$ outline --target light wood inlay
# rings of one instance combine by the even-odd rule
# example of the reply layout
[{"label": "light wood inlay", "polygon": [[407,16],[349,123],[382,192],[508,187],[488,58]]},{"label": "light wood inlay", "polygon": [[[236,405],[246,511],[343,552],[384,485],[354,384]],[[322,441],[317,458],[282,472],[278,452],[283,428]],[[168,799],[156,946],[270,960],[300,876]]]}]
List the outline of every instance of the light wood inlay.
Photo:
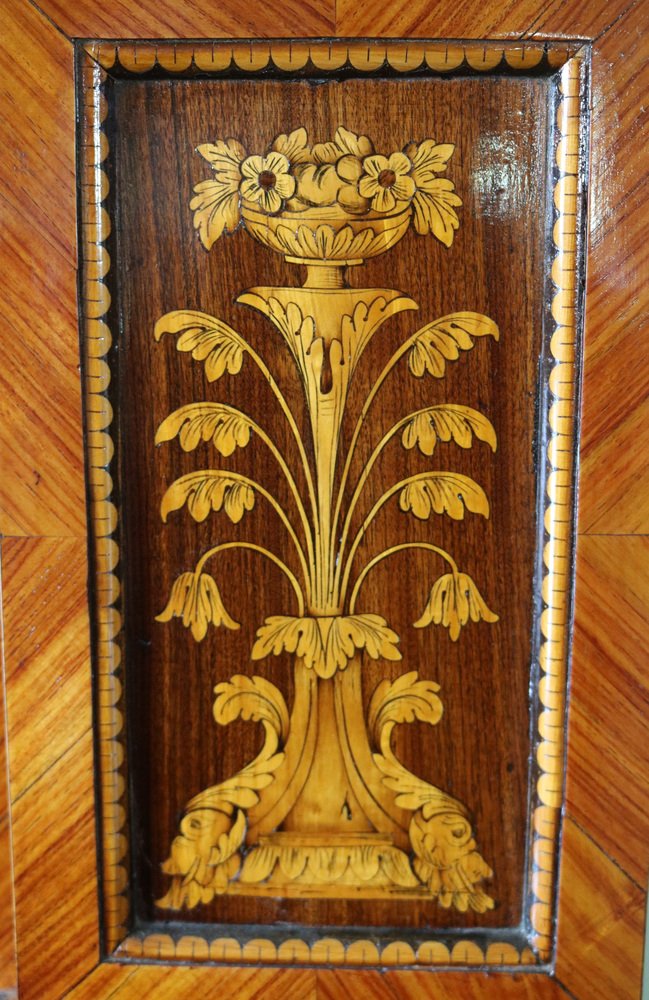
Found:
[{"label": "light wood inlay", "polygon": [[[0,528],[4,533],[85,537],[75,320],[72,48],[48,16],[68,35],[163,36],[184,31],[191,36],[224,34],[346,33],[352,11],[327,9],[255,8],[243,19],[233,3],[224,20],[210,8],[164,0],[137,7],[42,1],[43,15],[27,0],[5,0],[2,13],[1,77],[5,111],[0,153],[4,308],[21,333],[4,358],[0,396]],[[639,44],[648,31],[646,4],[605,0],[536,4],[525,1],[506,5],[463,3],[448,11],[410,4],[386,8],[384,32],[395,34],[398,21],[411,34],[594,36],[614,24],[595,47],[593,107],[597,125],[593,153],[594,197],[585,380],[582,531],[643,533],[647,528],[644,398],[649,374],[649,356],[638,348],[647,316],[648,286],[643,220],[646,216],[643,98],[647,60]],[[553,1000],[566,994],[557,980],[542,975],[488,976],[476,973],[349,972],[236,969],[230,970],[101,966],[92,973],[97,955],[90,745],[82,740],[22,796],[15,831],[22,901],[20,930],[21,1000],[41,1000],[68,995],[77,1000],[142,997],[170,1000],[199,990],[209,1000],[227,991],[238,997],[421,997],[434,990],[442,997],[526,997]],[[611,799],[586,783],[584,768],[594,758],[619,779],[612,750],[637,763],[637,714],[628,707],[646,696],[646,682],[634,670],[643,655],[622,637],[620,650],[611,649],[604,628],[612,613],[579,592],[574,697],[575,756],[569,756],[569,807],[585,830],[566,824],[566,859],[561,880],[558,977],[578,1000],[637,998],[640,978],[643,893],[620,870],[618,863],[636,879],[644,862],[636,849],[643,835],[621,815],[631,799],[631,816],[641,803],[640,774],[633,763],[614,799],[621,811],[612,817]],[[643,579],[622,571],[640,558],[625,540],[584,542],[578,587],[620,595],[620,620],[630,613],[634,637],[641,624],[635,597],[646,603]],[[582,696],[590,699],[609,663],[621,685],[609,718],[592,727]],[[56,402],[57,420],[48,424],[33,414],[43,397],[43,364]],[[27,678],[38,663],[38,633],[22,636]],[[48,318],[48,355],[44,359],[33,315]],[[76,678],[81,714],[87,711],[88,685]],[[370,33],[377,11],[367,8],[367,21],[358,21],[358,31]],[[61,808],[73,788],[80,814]],[[49,167],[48,197],[43,197],[43,162]],[[47,613],[56,621],[58,605],[53,591]],[[0,988],[12,984],[0,964]],[[619,709],[627,725],[611,724]]]}]

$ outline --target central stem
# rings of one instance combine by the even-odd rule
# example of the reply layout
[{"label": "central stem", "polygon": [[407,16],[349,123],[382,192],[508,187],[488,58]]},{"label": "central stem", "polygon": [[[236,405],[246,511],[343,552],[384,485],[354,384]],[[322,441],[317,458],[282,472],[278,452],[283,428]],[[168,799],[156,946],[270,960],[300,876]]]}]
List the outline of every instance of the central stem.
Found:
[{"label": "central stem", "polygon": [[330,264],[306,264],[307,275],[303,285],[304,288],[333,289],[341,289],[346,287],[345,278],[346,265],[342,263],[334,263]]}]

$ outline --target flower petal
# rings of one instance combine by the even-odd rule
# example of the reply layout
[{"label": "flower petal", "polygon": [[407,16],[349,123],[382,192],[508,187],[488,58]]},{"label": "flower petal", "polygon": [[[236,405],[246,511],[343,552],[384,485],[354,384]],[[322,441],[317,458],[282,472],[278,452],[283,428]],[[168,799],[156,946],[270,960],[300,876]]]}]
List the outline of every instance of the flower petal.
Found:
[{"label": "flower petal", "polygon": [[276,175],[276,180],[274,188],[281,197],[285,199],[291,197],[295,190],[296,185],[295,178],[288,173]]},{"label": "flower petal", "polygon": [[395,207],[396,203],[395,197],[391,188],[384,188],[378,185],[372,201],[372,207],[375,211],[382,212],[389,212]]},{"label": "flower petal", "polygon": [[244,179],[240,189],[242,197],[247,200],[257,202],[261,200],[263,194],[263,190],[256,180],[250,179]]},{"label": "flower petal", "polygon": [[361,178],[358,190],[362,197],[369,198],[373,197],[379,188],[378,182],[375,177],[366,175]]},{"label": "flower petal", "polygon": [[396,199],[400,201],[405,201],[411,199],[415,193],[415,184],[412,178],[408,176],[398,176],[391,189],[394,194]]},{"label": "flower petal", "polygon": [[243,161],[240,168],[243,175],[244,176],[251,179],[256,179],[261,172],[265,169],[263,158],[258,155],[252,155]]},{"label": "flower petal", "polygon": [[271,151],[267,156],[263,158],[263,165],[261,169],[264,171],[269,171],[277,175],[288,173],[290,166],[288,159],[284,154],[276,151]]},{"label": "flower petal", "polygon": [[411,168],[411,162],[405,154],[400,152],[395,152],[390,155],[388,163],[389,169],[393,170],[397,176],[400,176],[408,173]]},{"label": "flower petal", "polygon": [[282,206],[282,198],[275,188],[270,188],[266,190],[260,188],[261,195],[260,193],[259,201],[262,208],[267,213],[272,214],[279,212]]},{"label": "flower petal", "polygon": [[385,156],[378,154],[366,157],[363,161],[363,167],[365,172],[376,179],[383,170],[389,169],[389,161]]}]

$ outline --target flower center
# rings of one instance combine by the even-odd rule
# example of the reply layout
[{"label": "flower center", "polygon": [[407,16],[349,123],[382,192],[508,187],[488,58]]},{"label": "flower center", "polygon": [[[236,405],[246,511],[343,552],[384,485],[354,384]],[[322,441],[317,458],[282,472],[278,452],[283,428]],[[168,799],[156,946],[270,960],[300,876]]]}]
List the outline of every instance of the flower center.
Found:
[{"label": "flower center", "polygon": [[273,188],[276,183],[276,175],[272,171],[264,170],[259,174],[258,181],[259,185],[266,191]]},{"label": "flower center", "polygon": [[380,186],[387,189],[393,186],[397,179],[394,171],[390,169],[385,169],[380,172],[377,179]]}]

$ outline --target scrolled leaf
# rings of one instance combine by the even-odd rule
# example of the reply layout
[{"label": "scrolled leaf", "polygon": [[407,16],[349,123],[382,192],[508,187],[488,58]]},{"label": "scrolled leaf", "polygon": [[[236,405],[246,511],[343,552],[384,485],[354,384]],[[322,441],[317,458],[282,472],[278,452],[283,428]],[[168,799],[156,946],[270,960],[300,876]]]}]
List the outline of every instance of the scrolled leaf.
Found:
[{"label": "scrolled leaf", "polygon": [[249,676],[236,674],[229,681],[217,684],[214,690],[216,697],[213,709],[215,721],[221,725],[226,725],[238,718],[255,722],[266,721],[272,726],[278,737],[283,740],[287,737],[289,728],[289,714],[283,695],[271,682],[260,676]]},{"label": "scrolled leaf", "polygon": [[442,717],[443,706],[438,694],[440,688],[437,683],[427,680],[419,680],[418,671],[412,671],[401,676],[391,683],[387,680],[382,681],[376,689],[371,699],[368,716],[368,723],[376,744],[380,744],[382,730],[388,724],[410,723],[416,720],[435,726]]}]

